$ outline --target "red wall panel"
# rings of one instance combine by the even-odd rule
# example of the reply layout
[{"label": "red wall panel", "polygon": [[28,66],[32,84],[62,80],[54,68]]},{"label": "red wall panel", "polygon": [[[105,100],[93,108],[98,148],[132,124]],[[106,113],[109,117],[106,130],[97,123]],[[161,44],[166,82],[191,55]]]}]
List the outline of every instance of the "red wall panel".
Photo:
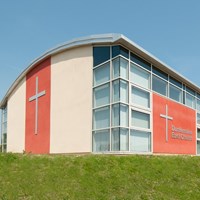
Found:
[{"label": "red wall panel", "polygon": [[[153,152],[156,153],[182,154],[196,154],[196,111],[185,106],[175,102],[171,100],[160,96],[156,94],[153,94]],[[168,107],[168,115],[174,119],[168,121],[168,141],[166,141],[166,119],[159,116],[162,114],[166,115],[166,104]],[[176,127],[175,129],[172,127]]]},{"label": "red wall panel", "polygon": [[[51,75],[50,67],[51,63],[51,59],[49,58],[39,64],[32,70],[27,74],[26,79],[26,124],[25,131],[26,129],[25,138],[25,151],[28,152],[34,153],[41,154],[49,153],[50,149],[50,97],[51,83],[50,79]],[[37,114],[38,120],[38,130],[36,135],[35,131],[36,111],[36,102],[35,100],[31,101],[28,99],[36,94],[36,79],[38,76],[38,93],[42,92],[40,91],[45,91],[45,94],[38,99],[38,116]]]}]

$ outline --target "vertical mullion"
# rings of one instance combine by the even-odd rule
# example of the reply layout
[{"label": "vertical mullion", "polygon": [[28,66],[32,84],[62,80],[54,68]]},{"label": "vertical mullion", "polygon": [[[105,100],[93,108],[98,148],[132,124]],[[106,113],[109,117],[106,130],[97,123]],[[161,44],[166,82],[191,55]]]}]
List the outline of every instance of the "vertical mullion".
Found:
[{"label": "vertical mullion", "polygon": [[130,113],[131,107],[130,105],[131,101],[131,97],[132,93],[131,95],[132,87],[130,81],[131,74],[130,71],[130,63],[131,65],[130,58],[130,50],[129,53],[129,57],[128,72],[128,150],[130,153],[130,135],[131,119],[131,111]]},{"label": "vertical mullion", "polygon": [[109,130],[110,138],[110,146],[109,151],[111,151],[112,141],[111,142],[112,137],[111,139],[112,129],[111,130],[112,122],[112,81],[113,77],[112,70],[112,46],[110,46],[110,104],[109,102],[110,106],[109,104],[110,110],[110,126]]},{"label": "vertical mullion", "polygon": [[121,104],[121,78],[120,80],[121,74],[121,57],[119,57],[119,103],[120,101],[119,106],[119,152],[121,149],[121,144],[120,135],[121,129],[120,131],[121,123],[121,110],[120,112],[121,108],[120,110]]},{"label": "vertical mullion", "polygon": [[151,109],[150,117],[150,121],[151,119],[150,124],[150,135],[151,133],[150,140],[151,138],[150,143],[151,147],[150,149],[152,153],[153,151],[153,118],[152,114],[153,104],[153,96],[152,98],[153,92],[153,80],[152,69],[153,67],[151,63],[150,79],[150,86],[149,90],[150,88],[150,94],[149,96],[150,100],[149,98],[150,102],[150,111]]}]

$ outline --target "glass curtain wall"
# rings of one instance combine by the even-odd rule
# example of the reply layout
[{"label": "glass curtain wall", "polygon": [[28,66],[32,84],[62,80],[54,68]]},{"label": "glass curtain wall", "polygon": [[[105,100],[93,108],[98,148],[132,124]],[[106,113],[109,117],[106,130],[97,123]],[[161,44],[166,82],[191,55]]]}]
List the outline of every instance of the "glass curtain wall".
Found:
[{"label": "glass curtain wall", "polygon": [[2,152],[6,152],[7,150],[7,107],[6,107],[2,109],[2,116],[1,121],[2,119],[1,128],[1,150]]},{"label": "glass curtain wall", "polygon": [[[93,54],[94,59],[93,78],[93,152],[109,152],[107,151],[116,152],[151,152],[151,136],[150,117],[151,113],[150,102],[150,97],[151,79],[149,71],[149,64],[133,54],[130,57],[130,52],[121,46],[106,46],[102,47],[94,47]],[[145,124],[145,128],[140,127],[141,123]],[[139,114],[132,116],[134,112]],[[142,117],[145,119],[140,119]]]}]

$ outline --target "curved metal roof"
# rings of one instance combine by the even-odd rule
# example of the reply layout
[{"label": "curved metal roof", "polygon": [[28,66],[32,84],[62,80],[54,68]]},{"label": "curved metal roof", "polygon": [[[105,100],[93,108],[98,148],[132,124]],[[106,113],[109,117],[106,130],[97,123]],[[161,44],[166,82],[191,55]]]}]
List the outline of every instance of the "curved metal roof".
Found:
[{"label": "curved metal roof", "polygon": [[109,44],[121,44],[145,59],[155,65],[162,70],[172,75],[176,78],[183,82],[187,85],[191,87],[200,93],[200,88],[196,85],[170,67],[166,64],[161,61],[150,53],[129,39],[123,35],[122,34],[118,34],[110,33],[112,34],[108,34],[92,35],[87,37],[83,37],[71,40],[54,48],[49,50],[42,55],[31,62],[27,67],[18,77],[11,86],[4,97],[0,103],[0,108],[3,108],[6,104],[8,98],[13,91],[20,82],[26,75],[26,74],[36,66],[36,64],[40,62],[48,57],[66,50],[69,49],[81,46],[88,45]]}]

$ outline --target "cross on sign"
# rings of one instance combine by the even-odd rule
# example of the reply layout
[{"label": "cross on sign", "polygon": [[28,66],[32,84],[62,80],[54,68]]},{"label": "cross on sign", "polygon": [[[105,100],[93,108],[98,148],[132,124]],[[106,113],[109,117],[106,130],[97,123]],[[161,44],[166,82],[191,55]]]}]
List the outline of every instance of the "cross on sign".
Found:
[{"label": "cross on sign", "polygon": [[166,105],[166,114],[164,115],[165,114],[161,114],[159,115],[163,118],[165,118],[166,122],[166,142],[168,142],[168,120],[173,120],[173,117],[168,116],[168,105]]},{"label": "cross on sign", "polygon": [[36,77],[36,94],[33,96],[29,98],[29,102],[36,100],[34,101],[36,101],[35,108],[35,134],[39,133],[38,132],[38,99],[46,94],[46,91],[45,90],[38,93],[38,77]]}]

